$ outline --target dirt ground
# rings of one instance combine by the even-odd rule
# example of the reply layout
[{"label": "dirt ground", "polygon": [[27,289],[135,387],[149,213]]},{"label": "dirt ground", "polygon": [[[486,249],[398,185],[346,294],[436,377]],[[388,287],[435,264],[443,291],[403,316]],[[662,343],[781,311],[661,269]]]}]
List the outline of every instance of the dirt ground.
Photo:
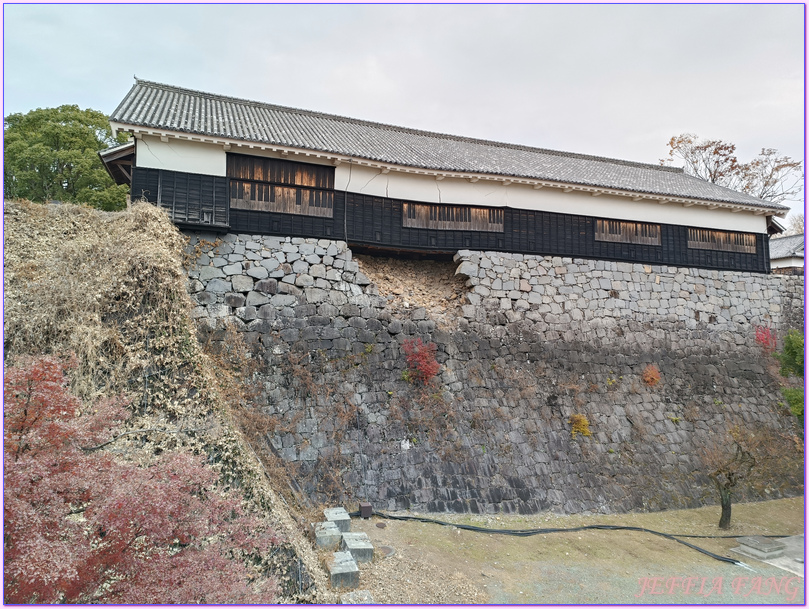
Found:
[{"label": "dirt ground", "polygon": [[[369,591],[377,604],[491,604],[634,603],[757,604],[787,603],[804,604],[804,579],[753,559],[744,559],[750,569],[716,560],[680,544],[648,533],[629,531],[587,531],[518,537],[466,531],[452,526],[389,520],[375,516],[369,520],[352,519],[352,531],[366,531],[375,548],[375,562],[360,566],[360,589]],[[738,546],[735,537],[750,535],[803,535],[804,504],[803,497],[733,505],[733,523],[730,531],[718,531],[719,508],[715,506],[690,510],[614,515],[563,515],[544,513],[529,516],[428,514],[417,514],[452,523],[504,529],[567,528],[591,524],[638,526],[662,532],[699,535],[734,535],[732,539],[695,539],[685,540],[719,555],[744,558],[729,551]]]}]

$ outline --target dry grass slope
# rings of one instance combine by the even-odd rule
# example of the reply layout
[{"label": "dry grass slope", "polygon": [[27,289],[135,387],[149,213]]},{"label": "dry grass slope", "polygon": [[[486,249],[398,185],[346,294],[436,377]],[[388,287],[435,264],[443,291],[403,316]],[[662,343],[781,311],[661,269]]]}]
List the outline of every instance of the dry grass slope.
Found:
[{"label": "dry grass slope", "polygon": [[[224,385],[233,375],[219,374],[199,345],[189,312],[191,307],[183,264],[184,238],[161,210],[147,204],[135,205],[126,212],[106,213],[75,205],[47,205],[6,201],[4,213],[5,241],[5,287],[4,352],[7,364],[24,355],[75,353],[79,364],[71,379],[73,391],[89,402],[101,396],[124,395],[130,400],[135,414],[129,422],[130,428],[165,431],[133,434],[113,444],[115,450],[128,458],[146,461],[156,452],[176,450],[206,454],[225,480],[242,487],[251,504],[268,515],[288,543],[284,558],[275,566],[283,582],[286,576],[291,583],[284,588],[291,601],[333,602],[325,575],[299,525],[276,494],[262,466],[234,423],[227,398],[234,394]],[[290,572],[300,558],[314,582],[317,592],[299,597]]]}]

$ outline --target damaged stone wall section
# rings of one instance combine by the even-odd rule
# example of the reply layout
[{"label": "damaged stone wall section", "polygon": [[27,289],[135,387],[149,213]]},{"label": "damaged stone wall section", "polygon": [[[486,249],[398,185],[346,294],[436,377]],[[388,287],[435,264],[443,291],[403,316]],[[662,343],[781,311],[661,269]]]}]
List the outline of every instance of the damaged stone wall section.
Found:
[{"label": "damaged stone wall section", "polygon": [[[755,342],[755,325],[770,325],[780,335],[803,321],[803,278],[463,250],[454,258],[470,289],[456,315],[437,323],[426,308],[395,309],[362,272],[344,242],[238,234],[221,236],[189,233],[189,288],[198,306],[192,311],[201,329],[215,338],[225,324],[233,326],[261,353],[263,390],[259,406],[268,415],[284,421],[268,438],[280,457],[299,468],[305,492],[319,494],[318,471],[336,471],[350,499],[371,501],[379,509],[409,508],[428,511],[531,512],[548,509],[570,512],[690,507],[712,500],[713,490],[696,450],[732,420],[782,430],[792,423],[777,403],[782,399]],[[425,391],[404,379],[403,341],[416,338],[436,343],[442,368],[435,387]],[[571,435],[570,416],[585,415],[593,436]],[[659,367],[662,381],[652,389],[640,376],[649,363]],[[288,378],[292,360],[305,369],[306,379]],[[770,498],[788,490],[770,489]]]},{"label": "damaged stone wall section", "polygon": [[457,272],[467,276],[471,292],[468,296],[469,304],[463,310],[466,318],[484,320],[487,311],[522,312],[529,319],[546,322],[551,327],[583,327],[597,320],[620,320],[681,322],[688,331],[703,327],[716,331],[736,331],[749,324],[781,326],[785,302],[792,312],[794,295],[802,294],[802,284],[772,275],[646,265],[626,263],[462,250],[454,258],[460,264]]}]

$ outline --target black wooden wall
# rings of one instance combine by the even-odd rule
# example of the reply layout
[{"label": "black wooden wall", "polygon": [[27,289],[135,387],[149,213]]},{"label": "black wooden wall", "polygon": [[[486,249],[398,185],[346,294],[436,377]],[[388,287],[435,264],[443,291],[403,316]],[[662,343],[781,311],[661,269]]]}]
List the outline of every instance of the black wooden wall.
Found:
[{"label": "black wooden wall", "polygon": [[228,178],[204,176],[159,170],[134,168],[132,194],[134,198],[143,193],[147,200],[158,203],[169,211],[179,225],[207,227],[200,219],[202,211],[212,209],[217,226],[235,232],[347,240],[348,244],[371,246],[382,249],[453,253],[461,249],[484,250],[597,259],[652,264],[770,273],[768,236],[756,233],[756,254],[688,248],[688,226],[661,224],[661,245],[648,245],[600,241],[595,239],[596,217],[505,208],[504,213],[504,232],[421,229],[403,227],[401,200],[334,191],[333,218],[237,209],[223,210],[222,201],[228,199]]},{"label": "black wooden wall", "polygon": [[158,169],[134,167],[132,176],[131,195],[133,200],[141,198],[158,205],[167,211],[175,223],[183,226],[204,227],[213,229],[226,230],[229,226],[229,191],[227,178],[200,174],[195,174]]},{"label": "black wooden wall", "polygon": [[509,252],[573,257],[690,267],[758,272],[769,272],[768,236],[756,234],[756,254],[688,248],[688,226],[661,224],[661,242],[660,246],[599,241],[595,239],[596,217],[505,208],[504,233],[403,228],[402,223],[402,201],[347,193],[347,240],[352,243],[409,250],[452,252],[462,249],[504,251]]}]

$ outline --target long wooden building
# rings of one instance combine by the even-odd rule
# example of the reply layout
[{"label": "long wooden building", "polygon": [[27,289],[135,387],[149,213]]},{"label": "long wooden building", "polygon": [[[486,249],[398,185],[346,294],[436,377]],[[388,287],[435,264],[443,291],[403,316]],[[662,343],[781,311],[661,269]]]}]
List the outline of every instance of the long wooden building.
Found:
[{"label": "long wooden building", "polygon": [[338,239],[352,245],[383,250],[452,253],[460,249],[489,250],[769,273],[769,238],[774,216],[785,217],[788,208],[706,182],[673,168],[427,132],[195,91],[138,79],[109,119],[114,130],[131,134],[131,142],[99,153],[116,182],[130,184],[133,199],[142,197],[166,209],[181,228]]}]

